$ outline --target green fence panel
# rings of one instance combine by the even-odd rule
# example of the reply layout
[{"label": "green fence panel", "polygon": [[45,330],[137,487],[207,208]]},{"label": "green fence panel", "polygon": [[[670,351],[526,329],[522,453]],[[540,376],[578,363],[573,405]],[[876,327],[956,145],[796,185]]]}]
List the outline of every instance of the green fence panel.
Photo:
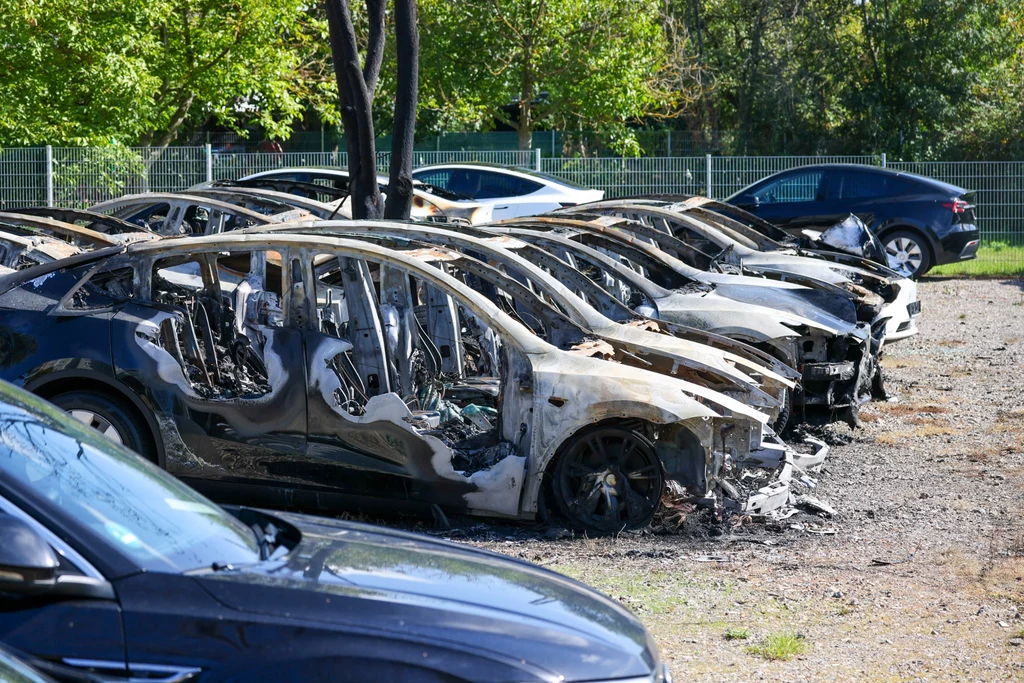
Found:
[{"label": "green fence panel", "polygon": [[0,150],[0,209],[13,209],[46,204],[46,148],[13,148]]}]

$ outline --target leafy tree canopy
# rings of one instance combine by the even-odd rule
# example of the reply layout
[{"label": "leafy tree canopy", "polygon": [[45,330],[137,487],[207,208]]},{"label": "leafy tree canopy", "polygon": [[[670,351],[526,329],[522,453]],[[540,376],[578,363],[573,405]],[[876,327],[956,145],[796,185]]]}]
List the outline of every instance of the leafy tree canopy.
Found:
[{"label": "leafy tree canopy", "polygon": [[421,0],[421,118],[437,129],[487,129],[497,120],[517,127],[521,149],[531,147],[531,131],[538,126],[568,130],[585,129],[605,130],[617,135],[624,149],[632,144],[625,124],[672,109],[679,97],[671,74],[677,65],[670,58],[670,43],[659,20],[661,3],[656,0]]},{"label": "leafy tree canopy", "polygon": [[166,146],[188,122],[215,121],[236,128],[253,121],[272,134],[286,135],[293,122],[310,107],[329,120],[337,120],[329,68],[315,58],[314,44],[327,41],[325,24],[309,17],[301,0],[85,0],[0,0],[0,45],[0,142],[10,145],[90,143],[113,140]]}]

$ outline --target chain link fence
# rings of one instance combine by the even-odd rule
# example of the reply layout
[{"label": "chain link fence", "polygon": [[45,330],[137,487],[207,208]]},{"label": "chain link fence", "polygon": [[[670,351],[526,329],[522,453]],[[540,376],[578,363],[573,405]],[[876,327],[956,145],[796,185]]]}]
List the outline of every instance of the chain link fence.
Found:
[{"label": "chain link fence", "polygon": [[[982,248],[978,260],[941,268],[939,272],[987,273],[1024,272],[1024,162],[887,162],[885,156],[788,156],[724,157],[708,155],[624,158],[620,157],[546,157],[537,149],[527,151],[482,149],[463,151],[415,151],[413,164],[418,167],[440,163],[482,162],[540,171],[585,186],[604,190],[607,197],[683,193],[723,198],[772,173],[813,163],[848,163],[874,165],[924,175],[975,191]],[[82,208],[126,194],[151,191],[180,191],[209,180],[233,180],[259,171],[306,166],[345,167],[348,155],[338,151],[219,153],[207,145],[163,149],[114,147],[94,148],[33,148],[0,150],[0,210],[46,204]],[[391,152],[378,152],[378,171],[387,174]]]}]

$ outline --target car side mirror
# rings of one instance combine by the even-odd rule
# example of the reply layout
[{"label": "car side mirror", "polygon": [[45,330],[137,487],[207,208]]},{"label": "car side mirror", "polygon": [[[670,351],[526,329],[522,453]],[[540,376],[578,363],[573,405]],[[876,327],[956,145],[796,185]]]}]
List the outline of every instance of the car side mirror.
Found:
[{"label": "car side mirror", "polygon": [[0,593],[11,593],[21,595],[33,595],[45,592],[55,585],[59,561],[54,551],[44,539],[26,523],[15,517],[8,515],[0,515]]},{"label": "car side mirror", "polygon": [[0,595],[19,597],[31,597],[44,596],[48,599],[88,599],[115,600],[116,596],[111,584],[103,579],[74,574],[58,574],[60,562],[56,554],[44,538],[25,522],[13,516],[0,513]]},{"label": "car side mirror", "polygon": [[760,201],[758,197],[752,194],[744,194],[737,197],[733,204],[738,207],[745,210],[749,210],[757,208],[760,204]]}]

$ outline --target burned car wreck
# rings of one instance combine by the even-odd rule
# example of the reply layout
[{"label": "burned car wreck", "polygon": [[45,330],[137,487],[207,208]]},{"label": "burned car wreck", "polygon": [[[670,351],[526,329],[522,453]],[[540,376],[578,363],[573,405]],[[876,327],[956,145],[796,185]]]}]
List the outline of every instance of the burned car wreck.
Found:
[{"label": "burned car wreck", "polygon": [[786,247],[753,230],[711,211],[698,217],[690,213],[696,202],[672,203],[638,199],[604,201],[560,210],[557,215],[609,215],[629,218],[656,228],[674,236],[691,247],[693,260],[687,263],[699,269],[761,276],[805,285],[844,296],[855,303],[858,319],[884,328],[884,339],[891,342],[916,334],[916,318],[920,313],[920,303],[914,282],[885,267],[865,259],[833,252],[814,252]]},{"label": "burned car wreck", "polygon": [[[588,279],[638,314],[702,329],[758,346],[792,367],[801,367],[802,381],[790,406],[804,422],[831,422],[839,419],[855,426],[860,405],[871,398],[873,387],[881,388],[881,377],[875,354],[878,345],[865,325],[844,321],[786,291],[754,286],[753,290],[737,285],[694,282],[671,266],[670,256],[656,249],[623,249],[629,246],[570,224],[567,230],[553,230],[556,223],[540,223],[526,219],[521,223],[529,227],[509,227],[509,220],[492,229],[546,249],[563,261],[562,271],[569,267],[587,275]],[[648,265],[647,269],[629,261],[626,256]],[[586,244],[588,237],[598,238],[594,245]]]},{"label": "burned car wreck", "polygon": [[94,205],[89,211],[109,215],[127,222],[135,224],[163,236],[192,236],[216,234],[266,224],[306,218],[310,215],[307,211],[278,203],[279,211],[271,215],[209,197],[170,193],[144,193],[126,196]]},{"label": "burned car wreck", "polygon": [[605,532],[645,526],[658,509],[666,481],[676,482],[695,498],[756,513],[776,508],[787,501],[796,466],[787,449],[764,441],[766,415],[706,386],[593,356],[593,348],[559,349],[449,272],[485,264],[448,249],[427,260],[365,241],[298,234],[232,234],[117,246],[6,275],[0,281],[0,376],[39,394],[220,500],[327,509],[359,501],[531,520],[552,506],[575,527]]}]

